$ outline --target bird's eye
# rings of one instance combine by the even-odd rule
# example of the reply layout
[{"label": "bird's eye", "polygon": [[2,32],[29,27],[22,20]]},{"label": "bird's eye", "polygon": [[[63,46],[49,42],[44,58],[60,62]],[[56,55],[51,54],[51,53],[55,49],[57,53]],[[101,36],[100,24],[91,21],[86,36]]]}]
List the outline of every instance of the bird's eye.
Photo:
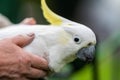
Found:
[{"label": "bird's eye", "polygon": [[75,43],[76,42],[79,42],[79,38],[74,38]]},{"label": "bird's eye", "polygon": [[79,37],[80,36],[74,36],[74,42],[78,43],[77,44],[81,43],[81,41]]}]

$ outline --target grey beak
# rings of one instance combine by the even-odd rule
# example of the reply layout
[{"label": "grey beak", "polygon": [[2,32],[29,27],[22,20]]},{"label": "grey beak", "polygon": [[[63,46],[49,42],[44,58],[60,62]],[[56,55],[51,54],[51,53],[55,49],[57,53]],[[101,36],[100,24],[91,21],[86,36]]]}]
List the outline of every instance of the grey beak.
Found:
[{"label": "grey beak", "polygon": [[78,51],[77,56],[78,58],[84,61],[92,61],[94,57],[95,47],[96,46],[88,46],[90,47],[83,48]]}]

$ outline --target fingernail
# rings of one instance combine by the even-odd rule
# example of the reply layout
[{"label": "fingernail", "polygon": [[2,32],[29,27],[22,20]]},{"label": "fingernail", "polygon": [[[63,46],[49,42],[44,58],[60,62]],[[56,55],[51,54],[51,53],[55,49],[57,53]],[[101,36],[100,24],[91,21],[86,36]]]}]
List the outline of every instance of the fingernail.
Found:
[{"label": "fingernail", "polygon": [[34,33],[33,33],[26,34],[30,37],[34,37],[36,35]]}]

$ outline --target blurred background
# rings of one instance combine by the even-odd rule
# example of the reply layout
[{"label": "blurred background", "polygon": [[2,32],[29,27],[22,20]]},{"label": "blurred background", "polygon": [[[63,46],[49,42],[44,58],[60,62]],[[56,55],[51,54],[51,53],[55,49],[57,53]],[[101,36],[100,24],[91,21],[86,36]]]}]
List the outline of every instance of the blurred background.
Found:
[{"label": "blurred background", "polygon": [[[120,0],[46,0],[47,3],[51,10],[60,15],[66,18],[76,22],[81,23],[91,28],[96,34],[98,43],[96,47],[96,53],[94,61],[90,63],[83,62],[79,60],[76,60],[73,62],[64,67],[64,69],[59,73],[50,76],[48,80],[120,80]],[[21,22],[24,18],[30,17],[34,17],[37,21],[38,24],[50,24],[44,19],[40,5],[40,1],[38,0],[0,0],[0,13],[8,17],[12,22],[17,24],[17,23]]]}]

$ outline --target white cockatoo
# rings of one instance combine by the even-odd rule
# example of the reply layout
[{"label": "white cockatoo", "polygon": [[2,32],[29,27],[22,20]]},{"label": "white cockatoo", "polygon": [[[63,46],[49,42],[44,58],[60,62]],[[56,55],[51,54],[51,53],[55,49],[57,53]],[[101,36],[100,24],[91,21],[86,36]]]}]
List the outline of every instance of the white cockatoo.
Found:
[{"label": "white cockatoo", "polygon": [[6,28],[2,28],[0,31],[0,39],[2,39],[8,37],[14,36],[20,34],[24,35],[29,33],[34,32],[35,34],[35,38],[32,43],[31,43],[25,47],[24,48],[25,50],[40,56],[42,56],[46,59],[47,59],[49,63],[49,67],[51,71],[58,72],[59,72],[64,65],[76,59],[77,57],[83,60],[89,60],[93,59],[93,55],[95,48],[96,41],[96,37],[93,31],[89,28],[84,25],[71,21],[60,16],[54,13],[50,10],[46,4],[45,0],[41,0],[42,7],[43,13],[48,22],[52,23],[50,24],[52,25],[21,25],[23,24],[13,25],[11,26]]}]

